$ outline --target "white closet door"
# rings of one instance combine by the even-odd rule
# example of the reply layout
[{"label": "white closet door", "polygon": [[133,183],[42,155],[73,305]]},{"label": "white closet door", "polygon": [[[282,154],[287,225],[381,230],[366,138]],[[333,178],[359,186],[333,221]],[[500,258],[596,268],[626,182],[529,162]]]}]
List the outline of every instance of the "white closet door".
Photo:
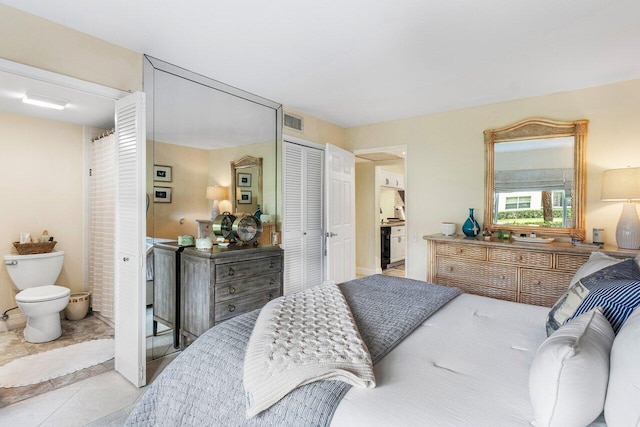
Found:
[{"label": "white closet door", "polygon": [[323,185],[324,151],[284,141],[283,149],[283,247],[285,251],[284,264],[284,294],[290,294],[320,284],[323,280]]},{"label": "white closet door", "polygon": [[145,277],[144,273],[145,257],[144,245],[145,235],[145,150],[145,100],[144,93],[136,92],[116,101],[116,139],[118,148],[117,159],[116,221],[115,248],[116,257],[115,290],[115,369],[136,386],[140,387],[146,385],[145,328]]}]

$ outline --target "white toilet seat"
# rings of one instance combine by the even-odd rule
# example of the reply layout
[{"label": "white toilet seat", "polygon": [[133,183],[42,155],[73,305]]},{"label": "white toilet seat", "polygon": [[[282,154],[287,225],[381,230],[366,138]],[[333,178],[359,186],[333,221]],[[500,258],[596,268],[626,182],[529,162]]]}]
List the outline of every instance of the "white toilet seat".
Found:
[{"label": "white toilet seat", "polygon": [[42,286],[25,289],[17,294],[15,298],[16,302],[23,303],[36,303],[49,301],[70,296],[70,289],[62,286],[52,285]]}]

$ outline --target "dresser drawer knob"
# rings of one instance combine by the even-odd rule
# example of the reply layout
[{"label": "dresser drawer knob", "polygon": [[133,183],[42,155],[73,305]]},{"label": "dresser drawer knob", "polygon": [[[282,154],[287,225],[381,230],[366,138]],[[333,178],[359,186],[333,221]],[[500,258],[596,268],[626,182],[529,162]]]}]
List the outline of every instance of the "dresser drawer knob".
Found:
[{"label": "dresser drawer knob", "polygon": [[449,272],[453,272],[454,270],[454,268],[453,267],[449,267],[448,270]]},{"label": "dresser drawer knob", "polygon": [[501,277],[502,280],[505,280],[506,278],[505,274],[504,276],[503,274]]},{"label": "dresser drawer knob", "polygon": [[237,308],[233,305],[228,305],[228,308],[229,312],[234,312],[236,309]]},{"label": "dresser drawer knob", "polygon": [[540,280],[536,280],[533,284],[533,285],[538,286],[542,285],[541,284],[541,281]]},{"label": "dresser drawer knob", "polygon": [[229,276],[233,276],[235,273],[234,269],[231,267],[230,266],[228,274]]},{"label": "dresser drawer knob", "polygon": [[271,260],[270,259],[269,268],[273,268],[275,265],[275,264],[273,260]]},{"label": "dresser drawer knob", "polygon": [[270,293],[268,296],[268,300],[271,301],[273,298],[273,294]]},{"label": "dresser drawer knob", "polygon": [[458,249],[457,251],[459,255],[462,255],[463,253],[463,249]]},{"label": "dresser drawer knob", "polygon": [[271,285],[275,284],[276,281],[275,278],[271,277],[270,279],[270,283]]},{"label": "dresser drawer knob", "polygon": [[524,258],[521,254],[518,259],[519,261],[523,261],[524,259]]},{"label": "dresser drawer knob", "polygon": [[228,292],[229,290],[229,294],[234,294],[236,291],[234,287],[230,286],[229,285]]}]

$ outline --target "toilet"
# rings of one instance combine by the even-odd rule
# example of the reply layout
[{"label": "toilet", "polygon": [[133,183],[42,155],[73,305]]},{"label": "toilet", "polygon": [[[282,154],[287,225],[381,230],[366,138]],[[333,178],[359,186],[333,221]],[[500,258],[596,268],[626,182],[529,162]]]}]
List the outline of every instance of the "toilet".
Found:
[{"label": "toilet", "polygon": [[54,340],[61,336],[60,312],[68,305],[70,294],[70,288],[54,285],[63,267],[64,251],[58,251],[43,254],[23,255],[5,255],[4,258],[6,267],[13,282],[20,291],[15,298],[18,306],[28,320],[23,334],[26,341],[32,343],[41,343]]}]

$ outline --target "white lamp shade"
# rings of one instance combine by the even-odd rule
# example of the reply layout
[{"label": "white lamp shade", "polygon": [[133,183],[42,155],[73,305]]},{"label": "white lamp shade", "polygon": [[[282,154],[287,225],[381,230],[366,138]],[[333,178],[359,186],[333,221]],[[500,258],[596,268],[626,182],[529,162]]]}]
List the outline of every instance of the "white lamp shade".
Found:
[{"label": "white lamp shade", "polygon": [[228,194],[227,188],[226,187],[216,186],[208,186],[206,190],[206,199],[213,200],[223,200],[228,198],[227,194]]},{"label": "white lamp shade", "polygon": [[640,200],[640,166],[633,168],[627,168],[606,170],[603,174],[601,198],[604,201],[621,201]]}]

